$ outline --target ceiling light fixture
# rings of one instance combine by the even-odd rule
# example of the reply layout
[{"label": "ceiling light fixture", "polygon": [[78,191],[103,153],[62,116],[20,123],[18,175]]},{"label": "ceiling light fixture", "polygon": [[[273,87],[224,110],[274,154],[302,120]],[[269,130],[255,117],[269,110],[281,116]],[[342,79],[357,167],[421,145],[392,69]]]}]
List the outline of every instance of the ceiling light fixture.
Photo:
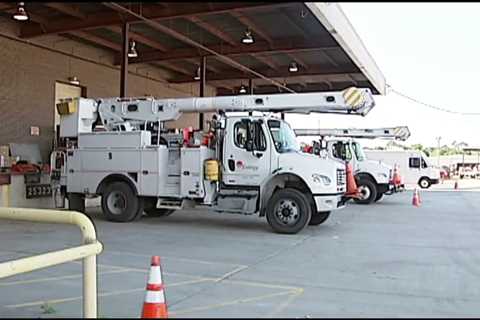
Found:
[{"label": "ceiling light fixture", "polygon": [[200,68],[199,66],[196,72],[196,75],[194,76],[194,80],[198,80],[196,81],[200,80]]},{"label": "ceiling light fixture", "polygon": [[70,77],[68,79],[70,84],[77,85],[81,84],[80,83],[79,79],[75,76]]},{"label": "ceiling light fixture", "polygon": [[296,62],[291,62],[289,66],[289,71],[292,72],[297,72],[298,70],[298,68]]},{"label": "ceiling light fixture", "polygon": [[17,6],[17,9],[13,16],[13,19],[20,21],[25,21],[29,19],[28,15],[25,10],[24,6],[24,2],[19,2]]},{"label": "ceiling light fixture", "polygon": [[242,43],[246,44],[250,44],[254,43],[254,39],[252,35],[250,30],[248,28],[245,32],[244,37],[242,39]]},{"label": "ceiling light fixture", "polygon": [[239,93],[243,94],[247,92],[247,91],[244,85],[242,84],[239,90]]},{"label": "ceiling light fixture", "polygon": [[129,50],[127,54],[128,57],[130,58],[134,58],[138,57],[138,54],[135,47],[135,41],[131,41]]}]

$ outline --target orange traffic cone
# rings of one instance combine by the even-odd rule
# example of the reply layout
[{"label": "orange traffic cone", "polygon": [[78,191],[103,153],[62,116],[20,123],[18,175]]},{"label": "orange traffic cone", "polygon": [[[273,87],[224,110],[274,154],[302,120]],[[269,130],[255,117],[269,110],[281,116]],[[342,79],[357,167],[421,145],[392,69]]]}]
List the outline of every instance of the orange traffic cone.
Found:
[{"label": "orange traffic cone", "polygon": [[419,193],[417,188],[415,188],[412,201],[413,206],[419,207],[421,203],[420,196],[419,198]]},{"label": "orange traffic cone", "polygon": [[396,187],[397,186],[401,184],[401,177],[399,173],[398,167],[395,163],[393,174],[393,183]]},{"label": "orange traffic cone", "polygon": [[346,165],[347,188],[347,191],[345,195],[351,197],[358,197],[358,189],[353,173],[352,164],[347,162]]},{"label": "orange traffic cone", "polygon": [[151,266],[148,280],[146,290],[147,290],[142,310],[142,318],[168,318],[168,314],[162,278],[162,274],[160,264],[160,256],[152,256],[151,262]]}]

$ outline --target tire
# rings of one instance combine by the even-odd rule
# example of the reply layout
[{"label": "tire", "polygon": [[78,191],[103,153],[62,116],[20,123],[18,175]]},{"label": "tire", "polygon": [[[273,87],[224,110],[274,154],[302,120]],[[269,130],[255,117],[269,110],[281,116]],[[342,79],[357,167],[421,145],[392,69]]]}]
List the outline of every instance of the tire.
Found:
[{"label": "tire", "polygon": [[383,200],[384,194],[382,193],[378,193],[374,201],[377,202],[381,200],[382,198]]},{"label": "tire", "polygon": [[309,199],[301,192],[295,189],[289,188],[281,189],[275,192],[268,202],[266,209],[266,217],[269,224],[275,232],[286,234],[295,234],[301,231],[309,222],[311,218],[311,209]]},{"label": "tire", "polygon": [[120,222],[128,222],[140,218],[143,212],[144,201],[135,195],[131,187],[125,182],[118,181],[107,185],[103,194],[101,202],[103,212],[109,221]]},{"label": "tire", "polygon": [[67,194],[68,202],[68,206],[69,210],[76,211],[83,213],[85,213],[85,198],[84,194],[78,193],[69,193]]},{"label": "tire", "polygon": [[330,212],[331,211],[328,211],[324,212],[320,212],[312,213],[312,215],[309,223],[307,224],[312,225],[319,225],[323,223],[329,218]]},{"label": "tire", "polygon": [[359,204],[370,204],[374,202],[377,196],[377,191],[376,184],[369,179],[367,178],[360,178],[357,184],[358,189],[359,189],[362,194],[366,194],[364,198],[354,198],[354,201]]},{"label": "tire", "polygon": [[175,210],[171,209],[170,209],[150,208],[149,209],[145,209],[145,213],[149,216],[162,217],[171,215]]},{"label": "tire", "polygon": [[425,178],[421,178],[418,183],[421,188],[424,189],[428,189],[430,187],[431,183],[429,179],[424,177]]}]

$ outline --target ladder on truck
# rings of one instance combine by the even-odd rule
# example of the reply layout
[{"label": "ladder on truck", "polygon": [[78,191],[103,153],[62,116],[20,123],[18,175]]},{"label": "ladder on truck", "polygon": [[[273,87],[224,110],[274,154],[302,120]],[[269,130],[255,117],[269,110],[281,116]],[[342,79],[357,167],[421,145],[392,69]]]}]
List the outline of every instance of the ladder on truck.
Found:
[{"label": "ladder on truck", "polygon": [[326,129],[328,128],[320,129],[294,129],[295,134],[298,136],[321,136],[323,137],[328,136],[339,137],[362,138],[368,138],[372,139],[377,138],[391,139],[403,141],[407,140],[410,136],[410,132],[408,126],[397,126],[399,127],[377,128],[367,128],[369,129],[352,128],[344,129],[338,128]]}]

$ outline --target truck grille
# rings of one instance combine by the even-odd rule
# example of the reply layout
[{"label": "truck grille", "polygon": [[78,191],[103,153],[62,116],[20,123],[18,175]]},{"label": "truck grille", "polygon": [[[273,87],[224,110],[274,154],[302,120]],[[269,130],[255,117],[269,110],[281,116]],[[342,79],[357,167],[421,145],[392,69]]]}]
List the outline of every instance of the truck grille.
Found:
[{"label": "truck grille", "polygon": [[346,185],[346,170],[344,169],[337,169],[337,186],[341,186]]}]

